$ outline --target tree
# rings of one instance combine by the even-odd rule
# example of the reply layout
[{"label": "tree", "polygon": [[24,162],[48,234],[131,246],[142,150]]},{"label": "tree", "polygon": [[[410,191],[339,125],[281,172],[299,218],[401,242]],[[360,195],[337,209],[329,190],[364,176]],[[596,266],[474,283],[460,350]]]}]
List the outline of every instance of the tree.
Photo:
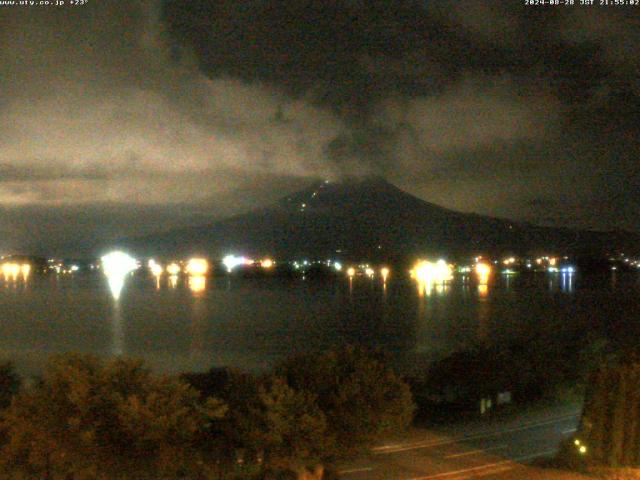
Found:
[{"label": "tree", "polygon": [[260,427],[256,432],[256,443],[265,450],[265,467],[279,471],[292,471],[300,475],[309,467],[313,467],[320,463],[330,445],[326,435],[327,425],[325,416],[316,403],[314,395],[303,391],[294,391],[282,378],[271,378],[260,387],[259,397],[261,402],[258,421]]},{"label": "tree", "polygon": [[33,388],[18,394],[3,415],[2,424],[8,439],[1,452],[1,465],[7,474],[18,478],[69,479],[138,479],[188,476],[192,479],[206,468],[198,449],[197,441],[202,430],[211,420],[224,415],[226,407],[214,398],[201,403],[198,393],[185,383],[169,377],[154,375],[139,362],[120,359],[104,362],[94,357],[81,355],[65,355],[53,358],[46,368],[42,380]]},{"label": "tree", "polygon": [[243,450],[255,457],[261,446],[256,444],[259,412],[261,407],[260,392],[260,380],[251,374],[227,368],[213,368],[206,372],[185,374],[181,377],[206,398],[212,397],[221,399],[229,407],[226,415],[222,418],[210,423],[206,435],[206,442],[220,453],[224,462],[235,462],[236,451]]},{"label": "tree", "polygon": [[9,406],[14,395],[18,393],[21,383],[19,378],[15,371],[12,363],[8,362],[0,364],[0,410],[7,408]]},{"label": "tree", "polygon": [[590,462],[612,467],[629,466],[640,467],[640,352],[632,351],[620,353],[607,359],[592,375],[587,389],[581,421],[575,440],[576,451],[584,455]]},{"label": "tree", "polygon": [[326,430],[326,419],[316,404],[314,395],[304,392],[298,392],[289,387],[284,379],[270,376],[259,378],[247,373],[225,368],[216,368],[204,373],[192,373],[182,376],[204,396],[216,396],[229,405],[229,410],[224,418],[211,424],[210,441],[218,442],[225,450],[228,469],[235,468],[235,452],[243,452],[244,471],[249,471],[257,469],[274,472],[293,472],[297,475],[308,466],[313,466],[320,462],[330,445]]},{"label": "tree", "polygon": [[276,370],[277,374],[287,379],[289,385],[295,390],[309,393],[316,396],[318,405],[327,418],[328,434],[335,439],[337,451],[343,453],[363,447],[384,435],[403,430],[410,424],[415,408],[409,386],[385,365],[382,356],[359,347],[348,347],[321,354],[308,354],[295,357],[279,365]]}]

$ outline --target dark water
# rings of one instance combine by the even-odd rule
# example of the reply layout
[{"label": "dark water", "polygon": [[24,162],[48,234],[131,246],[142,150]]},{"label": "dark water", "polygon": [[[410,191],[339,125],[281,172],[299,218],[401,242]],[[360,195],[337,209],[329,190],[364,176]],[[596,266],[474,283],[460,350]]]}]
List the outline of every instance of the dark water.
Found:
[{"label": "dark water", "polygon": [[258,370],[289,354],[351,343],[380,347],[391,352],[398,366],[407,371],[473,342],[501,343],[515,336],[545,334],[551,338],[569,328],[639,340],[640,310],[640,274],[615,274],[599,276],[536,274],[507,276],[495,275],[488,287],[478,286],[474,279],[457,278],[450,286],[435,288],[421,295],[409,279],[392,278],[385,287],[379,279],[355,278],[351,284],[347,278],[325,281],[227,278],[207,279],[206,287],[180,277],[173,286],[165,276],[157,286],[155,278],[128,277],[119,299],[115,299],[103,275],[32,276],[26,280],[0,278],[0,357],[12,360],[22,373],[37,373],[51,353],[77,351],[109,356],[122,354],[145,359],[154,369],[169,372],[206,369],[222,365]]}]

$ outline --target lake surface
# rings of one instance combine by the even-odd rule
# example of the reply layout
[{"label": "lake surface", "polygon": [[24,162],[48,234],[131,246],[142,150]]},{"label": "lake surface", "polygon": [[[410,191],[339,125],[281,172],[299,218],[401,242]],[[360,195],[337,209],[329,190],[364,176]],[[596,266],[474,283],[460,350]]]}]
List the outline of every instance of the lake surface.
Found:
[{"label": "lake surface", "polygon": [[544,334],[551,338],[568,328],[634,339],[640,338],[640,273],[593,276],[550,274],[494,275],[488,286],[478,285],[473,278],[456,278],[451,285],[420,292],[409,278],[392,277],[385,286],[380,279],[291,280],[269,279],[211,278],[192,281],[185,277],[175,279],[129,276],[116,300],[104,275],[87,273],[70,275],[31,275],[27,280],[0,278],[0,358],[12,360],[22,374],[37,374],[50,354],[75,351],[107,356],[120,355],[143,358],[153,369],[171,373],[225,365],[260,371],[286,355],[345,344],[364,344],[390,351],[398,367],[406,371],[422,368],[427,362],[475,342],[498,343],[515,336]]}]

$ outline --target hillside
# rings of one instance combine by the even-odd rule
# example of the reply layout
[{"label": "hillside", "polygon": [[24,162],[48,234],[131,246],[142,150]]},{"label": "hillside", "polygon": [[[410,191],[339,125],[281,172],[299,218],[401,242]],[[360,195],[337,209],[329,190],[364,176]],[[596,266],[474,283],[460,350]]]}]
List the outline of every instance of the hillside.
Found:
[{"label": "hillside", "polygon": [[310,188],[283,198],[271,206],[233,217],[208,225],[173,230],[161,234],[126,240],[118,243],[144,255],[204,254],[216,257],[231,252],[253,255],[273,255],[279,258],[324,258],[338,255],[349,259],[400,259],[420,254],[445,254],[451,256],[480,252],[499,253],[510,251],[524,253],[540,251],[597,252],[626,248],[638,244],[639,236],[625,232],[595,232],[541,227],[484,216],[457,212],[423,201],[376,177],[368,177],[337,182],[319,182]]}]

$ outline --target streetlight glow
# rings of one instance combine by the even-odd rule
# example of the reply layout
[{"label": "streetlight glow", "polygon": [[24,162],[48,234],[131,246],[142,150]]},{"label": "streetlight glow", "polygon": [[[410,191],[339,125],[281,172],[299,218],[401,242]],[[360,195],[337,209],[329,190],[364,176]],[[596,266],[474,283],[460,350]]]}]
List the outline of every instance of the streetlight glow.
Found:
[{"label": "streetlight glow", "polygon": [[382,277],[384,283],[385,282],[386,283],[388,277],[390,272],[390,269],[387,267],[383,267],[380,272]]},{"label": "streetlight glow", "polygon": [[172,276],[178,275],[181,271],[181,267],[176,263],[174,262],[169,264],[166,268],[167,273]]},{"label": "streetlight glow", "polygon": [[208,271],[209,267],[208,261],[202,258],[193,258],[188,261],[185,270],[188,275],[195,276],[201,276],[205,275]]}]

